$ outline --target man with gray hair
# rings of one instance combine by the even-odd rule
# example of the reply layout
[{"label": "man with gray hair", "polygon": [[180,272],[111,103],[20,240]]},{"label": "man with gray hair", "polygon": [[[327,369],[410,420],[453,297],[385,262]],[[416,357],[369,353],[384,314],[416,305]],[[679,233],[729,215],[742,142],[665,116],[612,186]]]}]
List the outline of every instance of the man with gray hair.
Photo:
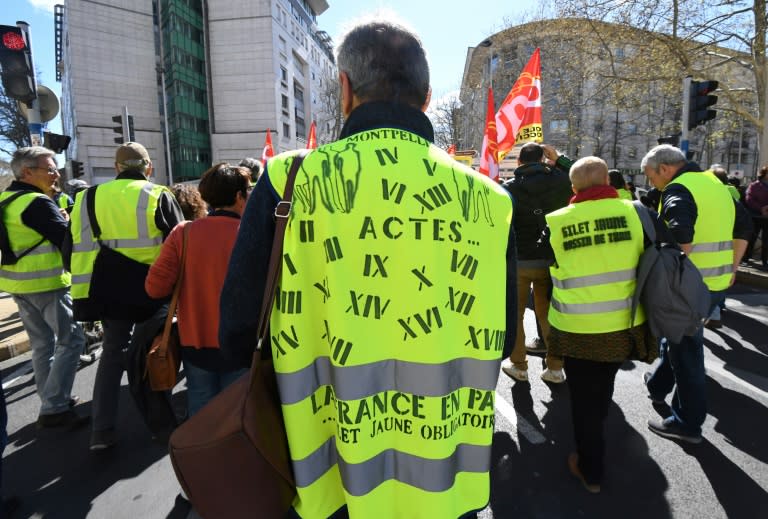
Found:
[{"label": "man with gray hair", "polygon": [[72,294],[75,301],[75,315],[82,321],[101,320],[104,331],[102,349],[93,389],[93,428],[90,447],[93,452],[106,449],[116,444],[116,424],[121,377],[126,365],[125,355],[136,323],[148,319],[160,305],[149,298],[143,290],[145,278],[149,268],[159,254],[162,243],[177,223],[184,220],[181,209],[168,188],[149,182],[153,166],[146,148],[137,142],[127,142],[117,149],[115,159],[117,177],[113,180],[78,193],[71,216],[71,262],[73,278]]},{"label": "man with gray hair", "polygon": [[32,363],[37,391],[42,403],[37,424],[38,428],[53,427],[75,428],[87,424],[90,417],[81,417],[71,409],[77,399],[72,397],[71,392],[81,352],[86,341],[81,327],[73,318],[72,299],[70,293],[71,274],[65,269],[61,251],[67,230],[67,222],[53,200],[45,194],[59,177],[53,151],[37,146],[18,149],[13,155],[11,167],[16,180],[0,196],[5,237],[0,268],[0,290],[10,293],[18,306],[20,318],[29,337],[32,354]]},{"label": "man with gray hair", "polygon": [[[430,99],[429,70],[424,49],[416,34],[392,22],[379,20],[354,26],[337,47],[342,110],[346,120],[338,141],[310,150],[299,169],[285,237],[277,303],[272,314],[270,341],[297,490],[295,513],[303,517],[328,517],[337,512],[359,517],[463,517],[487,506],[495,389],[502,355],[509,355],[515,336],[515,249],[511,198],[501,186],[455,161],[435,145],[432,125],[424,114]],[[247,367],[253,354],[275,222],[274,215],[297,151],[272,157],[246,206],[221,298],[220,346],[223,354]]]},{"label": "man with gray hair", "polygon": [[[654,187],[662,191],[660,216],[666,223],[674,238],[700,272],[710,292],[710,312],[725,299],[725,292],[732,284],[751,231],[751,224],[748,215],[740,203],[732,199],[724,185],[710,172],[701,172],[696,164],[687,162],[685,154],[674,146],[663,144],[653,148],[642,158],[641,167]],[[643,379],[653,402],[660,405],[674,388],[671,407],[672,415],[663,420],[648,420],[648,429],[661,436],[696,443],[702,442],[701,428],[706,415],[704,354],[703,349],[703,328],[694,335],[686,337],[678,344],[662,339],[660,346],[660,362],[653,371],[644,374]]]}]

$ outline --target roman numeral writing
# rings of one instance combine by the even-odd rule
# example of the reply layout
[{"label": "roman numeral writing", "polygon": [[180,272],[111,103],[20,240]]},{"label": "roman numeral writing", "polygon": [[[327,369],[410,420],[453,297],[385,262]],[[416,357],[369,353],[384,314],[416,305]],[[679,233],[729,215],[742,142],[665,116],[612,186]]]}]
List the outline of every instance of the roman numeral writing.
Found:
[{"label": "roman numeral writing", "polygon": [[396,182],[390,187],[388,180],[386,178],[382,180],[382,184],[383,200],[389,200],[394,194],[394,202],[399,205],[406,190],[406,185],[401,183]]},{"label": "roman numeral writing", "polygon": [[505,330],[495,330],[488,328],[476,328],[470,325],[468,329],[469,331],[469,339],[463,344],[466,346],[472,345],[473,348],[478,349],[483,349],[487,351],[491,350],[496,351],[502,351],[505,340]]},{"label": "roman numeral writing", "polygon": [[289,347],[293,350],[298,349],[299,343],[295,328],[292,324],[290,328],[291,335],[288,335],[284,329],[277,335],[272,335],[272,345],[278,356],[279,357],[286,354],[288,350],[286,349]]},{"label": "roman numeral writing", "polygon": [[461,275],[471,280],[474,279],[479,262],[479,261],[470,255],[463,255],[459,258],[460,251],[453,249],[451,263],[451,272],[460,272]]},{"label": "roman numeral writing", "polygon": [[426,158],[422,158],[423,162],[426,168],[427,174],[430,176],[434,176],[434,173],[437,168],[437,162],[434,162],[430,163]]},{"label": "roman numeral writing", "polygon": [[388,256],[383,258],[381,256],[374,254],[366,254],[365,259],[364,271],[363,274],[367,277],[376,277],[378,274],[382,277],[388,277],[385,264],[388,259]]},{"label": "roman numeral writing", "polygon": [[411,271],[419,280],[419,291],[421,291],[424,284],[428,287],[432,287],[433,285],[432,283],[425,275],[426,266],[424,266],[419,270],[415,268]]},{"label": "roman numeral writing", "polygon": [[404,330],[403,341],[409,338],[417,338],[420,331],[426,334],[431,333],[434,327],[438,328],[442,328],[442,321],[437,307],[433,307],[426,310],[422,313],[416,313],[412,316],[402,319],[398,319],[398,322]]},{"label": "roman numeral writing", "polygon": [[288,314],[301,314],[301,303],[302,295],[301,291],[284,291],[278,288],[276,295],[276,307],[280,312]]},{"label": "roman numeral writing", "polygon": [[467,315],[469,315],[476,298],[474,295],[454,289],[453,287],[449,287],[449,300],[445,306],[453,311]]},{"label": "roman numeral writing", "polygon": [[326,254],[326,262],[330,262],[335,261],[342,258],[343,256],[339,241],[337,237],[331,237],[333,238],[326,239],[324,243]]},{"label": "roman numeral writing", "polygon": [[329,278],[325,277],[322,282],[323,283],[317,282],[313,285],[320,290],[323,295],[323,303],[325,303],[331,296],[329,289],[328,283],[328,279]]},{"label": "roman numeral writing", "polygon": [[300,223],[300,242],[314,242],[315,239],[314,234],[314,222],[310,220],[301,220]]},{"label": "roman numeral writing", "polygon": [[387,160],[392,164],[398,164],[398,150],[396,146],[394,149],[394,155],[390,150],[385,148],[381,149],[376,149],[375,152],[379,161],[382,166],[387,165]]},{"label": "roman numeral writing", "polygon": [[384,314],[390,302],[388,298],[383,305],[380,296],[365,294],[358,294],[354,291],[350,291],[351,301],[351,305],[346,309],[346,313],[352,312],[354,315],[369,318],[372,312],[375,319],[380,319]]},{"label": "roman numeral writing", "polygon": [[332,357],[338,364],[345,365],[352,350],[353,344],[339,337],[332,336],[328,321],[324,319],[325,333],[321,338],[326,340],[330,349],[332,347]]},{"label": "roman numeral writing", "polygon": [[441,183],[428,189],[423,194],[413,194],[414,198],[423,206],[422,211],[423,212],[425,208],[430,211],[442,206],[453,200],[444,184]]},{"label": "roman numeral writing", "polygon": [[290,257],[287,253],[283,255],[285,263],[287,269],[290,273],[291,275],[295,275],[297,274],[297,270]]}]

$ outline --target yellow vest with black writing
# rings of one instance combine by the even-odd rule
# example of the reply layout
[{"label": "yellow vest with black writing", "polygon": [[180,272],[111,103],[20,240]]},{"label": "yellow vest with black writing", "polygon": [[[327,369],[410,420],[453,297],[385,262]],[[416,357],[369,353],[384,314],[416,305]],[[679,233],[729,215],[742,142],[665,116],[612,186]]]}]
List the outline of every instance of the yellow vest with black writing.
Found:
[{"label": "yellow vest with black writing", "polygon": [[[271,344],[298,493],[294,508],[304,518],[325,518],[346,503],[351,517],[454,517],[485,506],[489,499],[489,476],[495,389],[506,330],[506,254],[512,215],[511,199],[496,183],[449,158],[447,154],[413,133],[390,128],[362,132],[312,151],[298,172],[284,251],[284,260],[271,322]],[[269,161],[268,178],[278,193],[282,194],[291,159],[287,153]]]},{"label": "yellow vest with black writing", "polygon": [[687,172],[677,177],[667,185],[678,184],[682,185],[691,193],[697,208],[697,218],[695,224],[690,259],[699,270],[707,287],[714,292],[729,288],[733,270],[733,229],[735,221],[735,209],[733,200],[724,184],[712,172]]},{"label": "yellow vest with black writing", "polygon": [[[70,274],[64,269],[60,250],[47,239],[13,265],[0,265],[0,291],[15,294],[36,293],[60,289],[70,286]],[[19,197],[8,205],[4,210],[3,218],[12,249],[17,256],[36,244],[44,237],[22,223],[22,214],[35,199],[40,197],[49,198],[41,193],[29,193]],[[15,191],[6,191],[0,194],[0,202],[14,195]]]},{"label": "yellow vest with black writing", "polygon": [[[119,179],[100,185],[96,191],[95,210],[97,220],[101,230],[101,240],[105,245],[138,262],[152,264],[159,254],[163,238],[162,233],[155,224],[155,214],[161,194],[168,189],[145,180]],[[85,202],[85,190],[77,194],[71,217],[71,230],[73,241],[73,247],[71,263],[72,275],[72,299],[88,299],[91,276],[95,259],[100,247],[93,234]]]},{"label": "yellow vest with black writing", "polygon": [[[632,297],[636,286],[636,271],[640,255],[643,251],[643,231],[641,223],[632,202],[611,198],[575,203],[545,216],[551,232],[550,241],[557,261],[550,269],[553,285],[552,298],[548,316],[550,324],[560,330],[573,333],[605,333],[629,329]],[[634,322],[635,326],[646,321],[643,309],[639,305]]]}]

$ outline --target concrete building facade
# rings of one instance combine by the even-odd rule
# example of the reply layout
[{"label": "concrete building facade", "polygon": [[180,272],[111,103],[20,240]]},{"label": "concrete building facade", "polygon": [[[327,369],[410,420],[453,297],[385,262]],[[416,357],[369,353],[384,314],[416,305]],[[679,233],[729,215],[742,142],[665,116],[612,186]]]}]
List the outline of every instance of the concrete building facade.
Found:
[{"label": "concrete building facade", "polygon": [[336,73],[330,38],[317,27],[317,16],[329,8],[326,0],[98,0],[66,0],[57,25],[62,87],[62,117],[64,133],[73,137],[67,159],[83,163],[85,181],[99,183],[114,177],[115,125],[112,120],[126,106],[134,121],[134,139],[147,147],[155,166],[157,182],[196,181],[211,164],[224,161],[237,164],[244,156],[260,157],[269,128],[276,152],[303,146],[312,120],[318,121],[318,139],[321,143],[334,129],[316,96],[323,78]]}]

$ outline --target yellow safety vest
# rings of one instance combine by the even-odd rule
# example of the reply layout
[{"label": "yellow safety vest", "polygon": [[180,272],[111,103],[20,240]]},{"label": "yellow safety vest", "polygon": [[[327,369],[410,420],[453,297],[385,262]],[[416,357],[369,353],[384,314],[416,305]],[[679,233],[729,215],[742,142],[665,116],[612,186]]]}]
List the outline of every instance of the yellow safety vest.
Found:
[{"label": "yellow safety vest", "polygon": [[620,199],[632,201],[632,196],[629,190],[628,190],[624,188],[617,189],[617,191]]},{"label": "yellow safety vest", "polygon": [[[37,293],[65,288],[70,285],[71,276],[64,268],[60,250],[49,241],[45,240],[28,254],[23,257],[14,265],[0,265],[0,290],[13,294]],[[19,255],[39,242],[43,236],[22,223],[22,214],[35,199],[41,197],[48,198],[43,193],[29,193],[18,197],[5,208],[3,218],[14,254]],[[0,194],[0,202],[12,196],[16,192],[6,191]]]},{"label": "yellow safety vest", "polygon": [[679,176],[667,185],[679,184],[684,186],[691,194],[697,207],[697,218],[694,226],[693,247],[689,258],[699,270],[708,288],[713,291],[725,290],[729,287],[733,269],[733,230],[735,219],[735,209],[733,200],[722,182],[710,172],[688,172]]},{"label": "yellow safety vest", "polygon": [[67,196],[68,195],[62,194],[58,197],[57,204],[60,209],[65,209],[69,207],[69,200]]},{"label": "yellow safety vest", "polygon": [[[163,239],[162,233],[155,224],[155,214],[161,194],[168,189],[145,180],[117,179],[99,186],[96,192],[95,209],[96,217],[101,230],[101,241],[107,246],[138,262],[152,264],[159,254]],[[73,241],[73,247],[71,263],[72,275],[72,299],[88,299],[93,265],[100,246],[93,235],[89,217],[85,204],[85,190],[77,194],[71,217],[71,230]]]},{"label": "yellow safety vest", "polygon": [[[512,216],[511,198],[495,183],[460,164],[422,138],[405,130],[379,129],[362,132],[312,151],[298,173],[284,246],[284,260],[271,322],[271,341],[298,495],[294,507],[303,518],[325,518],[346,503],[351,517],[455,517],[488,504],[495,389],[506,331],[506,254]],[[269,161],[268,177],[278,194],[283,192],[291,157],[284,153]]]},{"label": "yellow safety vest", "polygon": [[[613,198],[575,203],[545,216],[550,229],[550,240],[556,259],[555,265],[549,268],[554,286],[548,317],[550,324],[560,330],[573,333],[604,333],[629,329],[632,298],[636,285],[636,269],[644,246],[642,225],[632,202]],[[635,325],[645,323],[645,313],[640,305],[635,316]]]},{"label": "yellow safety vest", "polygon": [[739,201],[741,197],[741,196],[738,189],[734,186],[730,184],[726,186],[733,199]]}]

